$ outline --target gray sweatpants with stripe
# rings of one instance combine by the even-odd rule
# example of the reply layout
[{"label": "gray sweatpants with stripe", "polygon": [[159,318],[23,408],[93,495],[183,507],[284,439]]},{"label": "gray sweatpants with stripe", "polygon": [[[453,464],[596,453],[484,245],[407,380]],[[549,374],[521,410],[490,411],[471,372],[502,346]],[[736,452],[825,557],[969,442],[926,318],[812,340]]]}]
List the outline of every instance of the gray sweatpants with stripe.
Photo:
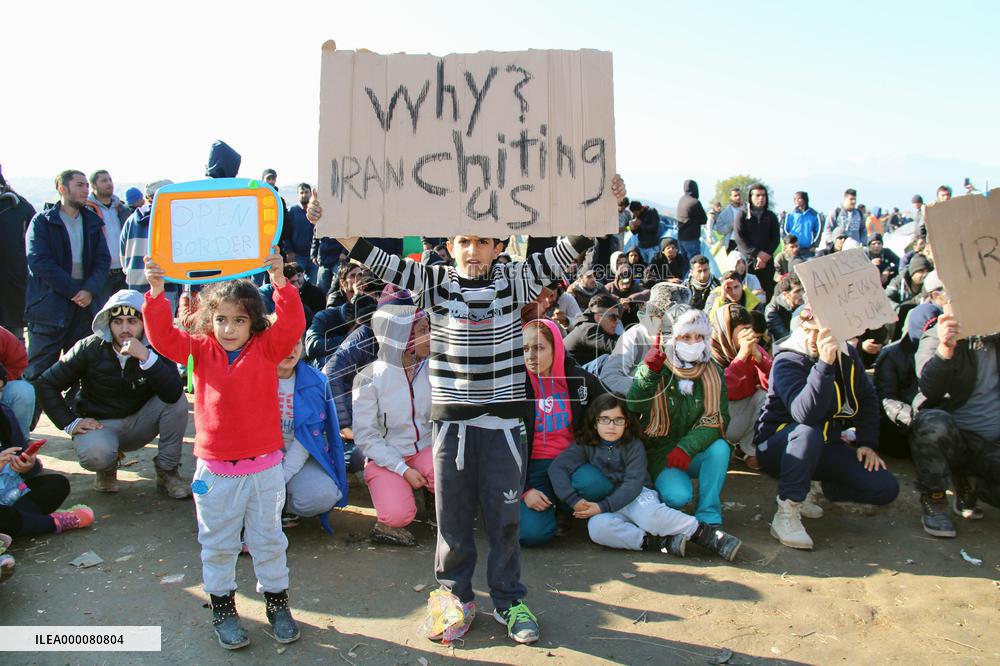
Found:
[{"label": "gray sweatpants with stripe", "polygon": [[241,549],[240,533],[245,527],[245,538],[257,578],[257,592],[277,593],[288,589],[289,575],[286,558],[287,540],[281,526],[281,511],[287,497],[281,464],[256,473],[233,477],[214,475],[202,461],[198,460],[192,484],[198,524],[198,540],[201,546],[202,573],[205,593],[222,596],[236,589],[236,565]]},{"label": "gray sweatpants with stripe", "polygon": [[491,599],[497,609],[506,610],[516,600],[523,599],[527,591],[521,580],[519,531],[520,501],[525,481],[526,463],[518,429],[504,430],[482,428],[458,422],[435,422],[433,430],[436,513],[438,533],[435,561],[435,574],[440,586],[452,591],[464,604],[474,600],[472,580],[477,558],[474,531],[477,509],[482,508],[483,524],[491,546],[486,567]]}]

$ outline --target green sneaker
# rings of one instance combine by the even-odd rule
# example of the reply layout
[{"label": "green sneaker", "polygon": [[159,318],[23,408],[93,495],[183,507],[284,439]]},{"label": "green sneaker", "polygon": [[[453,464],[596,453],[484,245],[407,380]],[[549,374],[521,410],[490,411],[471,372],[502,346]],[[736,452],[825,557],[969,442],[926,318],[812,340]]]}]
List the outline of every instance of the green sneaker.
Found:
[{"label": "green sneaker", "polygon": [[539,638],[539,628],[536,618],[524,603],[520,601],[516,601],[506,610],[495,609],[494,618],[501,624],[507,627],[509,637],[519,643],[528,644],[536,642]]}]

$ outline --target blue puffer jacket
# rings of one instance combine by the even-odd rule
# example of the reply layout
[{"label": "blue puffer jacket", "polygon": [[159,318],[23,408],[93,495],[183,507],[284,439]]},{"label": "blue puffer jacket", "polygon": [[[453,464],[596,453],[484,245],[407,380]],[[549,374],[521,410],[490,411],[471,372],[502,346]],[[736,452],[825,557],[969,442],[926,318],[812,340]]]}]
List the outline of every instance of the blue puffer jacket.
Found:
[{"label": "blue puffer jacket", "polygon": [[[301,361],[296,365],[294,409],[294,429],[295,437],[336,483],[341,492],[341,499],[336,506],[343,507],[347,505],[348,495],[343,443],[340,436],[340,427],[328,384],[322,373]],[[329,520],[329,513],[321,516],[321,522],[326,532],[333,533]]]},{"label": "blue puffer jacket", "polygon": [[110,255],[104,235],[104,223],[100,216],[86,207],[81,210],[84,240],[82,254],[84,280],[76,280],[71,277],[73,257],[68,232],[60,217],[60,204],[43,213],[37,214],[31,222],[26,235],[26,247],[29,276],[26,295],[25,318],[29,323],[43,324],[58,327],[67,326],[75,305],[69,300],[83,288],[94,296],[86,317],[89,321],[103,304],[96,301],[107,279],[110,267]]},{"label": "blue puffer jacket", "polygon": [[351,426],[353,421],[352,400],[353,381],[357,373],[376,360],[379,346],[372,329],[369,325],[362,325],[355,329],[344,341],[323,367],[323,374],[327,377],[336,407],[338,420],[342,428]]}]

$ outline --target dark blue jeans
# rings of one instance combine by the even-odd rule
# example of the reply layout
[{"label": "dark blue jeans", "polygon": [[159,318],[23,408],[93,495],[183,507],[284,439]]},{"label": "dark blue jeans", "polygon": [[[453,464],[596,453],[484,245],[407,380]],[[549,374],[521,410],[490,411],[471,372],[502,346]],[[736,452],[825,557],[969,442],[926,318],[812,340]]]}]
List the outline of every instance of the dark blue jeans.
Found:
[{"label": "dark blue jeans", "polygon": [[81,308],[74,306],[69,320],[63,327],[42,323],[29,323],[27,328],[28,332],[28,366],[23,374],[24,380],[33,381],[58,361],[62,352],[68,351],[77,341],[92,334],[91,325],[91,308]]},{"label": "dark blue jeans", "polygon": [[695,239],[693,240],[682,240],[678,241],[681,251],[686,255],[689,260],[697,255],[702,254],[701,247],[701,239]]},{"label": "dark blue jeans", "polygon": [[898,482],[888,470],[867,471],[858,459],[856,450],[838,440],[829,442],[825,440],[822,429],[799,424],[779,431],[757,446],[757,458],[766,474],[778,479],[778,498],[800,502],[807,496],[812,479],[821,481],[824,493],[829,500],[835,502],[846,501],[878,505],[890,504],[899,494]]}]

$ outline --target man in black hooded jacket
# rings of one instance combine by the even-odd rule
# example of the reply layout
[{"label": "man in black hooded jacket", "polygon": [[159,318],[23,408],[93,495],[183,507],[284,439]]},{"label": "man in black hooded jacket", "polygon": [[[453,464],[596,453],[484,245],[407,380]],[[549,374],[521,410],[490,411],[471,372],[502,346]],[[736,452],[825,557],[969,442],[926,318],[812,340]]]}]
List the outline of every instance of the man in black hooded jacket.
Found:
[{"label": "man in black hooded jacket", "polygon": [[693,180],[685,180],[683,186],[684,193],[678,202],[676,214],[678,221],[677,239],[681,250],[689,260],[701,253],[701,229],[707,222],[707,215],[699,199],[699,191],[698,184]]},{"label": "man in black hooded jacket", "polygon": [[757,276],[766,295],[765,301],[771,301],[775,285],[774,279],[775,271],[773,255],[780,242],[780,224],[776,215],[769,207],[767,190],[762,184],[755,184],[750,187],[750,206],[735,217],[733,238],[747,263],[748,272]]}]

